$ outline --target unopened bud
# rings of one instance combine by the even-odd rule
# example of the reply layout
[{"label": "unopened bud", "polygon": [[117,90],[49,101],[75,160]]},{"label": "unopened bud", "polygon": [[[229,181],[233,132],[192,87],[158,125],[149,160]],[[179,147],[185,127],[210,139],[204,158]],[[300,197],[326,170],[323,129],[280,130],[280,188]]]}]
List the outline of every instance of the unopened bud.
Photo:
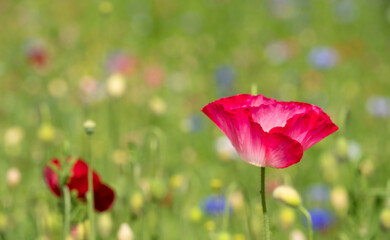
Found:
[{"label": "unopened bud", "polygon": [[16,187],[20,182],[21,178],[21,174],[18,168],[14,167],[12,167],[7,171],[6,178],[7,184],[11,187]]},{"label": "unopened bud", "polygon": [[390,230],[390,209],[388,208],[387,208],[383,210],[382,211],[380,214],[380,222],[382,229],[386,231]]},{"label": "unopened bud", "polygon": [[341,187],[335,187],[331,192],[331,197],[330,195],[331,201],[331,202],[334,208],[339,216],[342,217],[346,216],[348,209],[348,194],[345,188]]},{"label": "unopened bud", "polygon": [[105,214],[101,214],[98,219],[98,229],[101,236],[101,237],[105,238],[109,236],[111,232],[113,224],[112,219],[109,213],[103,213]]},{"label": "unopened bud", "polygon": [[126,223],[122,223],[119,228],[119,229],[117,233],[117,240],[132,240],[134,239],[134,235],[132,230],[128,224]]},{"label": "unopened bud", "polygon": [[138,214],[140,213],[142,209],[144,204],[144,200],[143,195],[139,192],[137,192],[133,194],[130,199],[130,207],[133,213]]},{"label": "unopened bud", "polygon": [[297,229],[293,230],[290,234],[290,238],[288,239],[293,240],[306,240],[306,238],[304,234],[305,233],[301,233],[303,232]]},{"label": "unopened bud", "polygon": [[92,135],[94,132],[96,125],[96,123],[95,122],[91,120],[87,120],[84,124],[84,127],[85,131],[88,135]]},{"label": "unopened bud", "polygon": [[298,207],[301,203],[301,198],[299,194],[295,189],[291,187],[286,185],[281,185],[283,186],[278,186],[273,192],[273,197],[277,200],[278,200],[287,205],[293,207]]}]

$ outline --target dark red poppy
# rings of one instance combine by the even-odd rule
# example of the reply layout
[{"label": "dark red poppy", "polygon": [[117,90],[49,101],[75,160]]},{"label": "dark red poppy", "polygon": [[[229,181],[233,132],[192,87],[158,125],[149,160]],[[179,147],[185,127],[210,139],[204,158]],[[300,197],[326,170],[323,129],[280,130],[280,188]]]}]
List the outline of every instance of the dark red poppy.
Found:
[{"label": "dark red poppy", "polygon": [[[74,190],[78,193],[78,198],[83,201],[86,201],[86,194],[88,190],[88,171],[89,167],[82,159],[78,159],[74,164],[71,169],[70,177],[66,183],[70,191]],[[93,179],[94,201],[95,209],[100,212],[107,210],[112,206],[115,196],[114,191],[110,187],[105,184],[101,182],[99,175],[93,170]],[[45,166],[44,171],[44,176],[45,180],[51,191],[57,196],[59,197],[63,194],[59,186],[59,178],[57,174],[53,169],[48,166]],[[58,159],[51,159],[51,163],[59,169],[62,167]]]}]

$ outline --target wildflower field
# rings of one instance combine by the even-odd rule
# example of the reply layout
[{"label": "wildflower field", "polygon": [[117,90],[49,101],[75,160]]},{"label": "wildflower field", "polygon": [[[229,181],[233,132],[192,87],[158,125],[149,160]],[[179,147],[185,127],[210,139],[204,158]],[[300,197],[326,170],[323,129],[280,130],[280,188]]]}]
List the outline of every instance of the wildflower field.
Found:
[{"label": "wildflower field", "polygon": [[383,0],[278,0],[250,1],[218,0],[96,0],[90,1],[0,0],[0,226],[0,240],[90,240],[105,239],[130,240],[310,240],[314,239],[357,240],[390,240],[390,2]]}]

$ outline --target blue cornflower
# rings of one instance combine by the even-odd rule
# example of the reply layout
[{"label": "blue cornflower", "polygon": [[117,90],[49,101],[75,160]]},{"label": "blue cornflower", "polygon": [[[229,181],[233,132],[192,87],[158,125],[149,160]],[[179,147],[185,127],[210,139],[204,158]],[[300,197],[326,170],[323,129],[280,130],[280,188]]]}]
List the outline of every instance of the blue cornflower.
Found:
[{"label": "blue cornflower", "polygon": [[[202,208],[205,213],[213,216],[221,214],[224,214],[226,208],[228,204],[225,196],[221,196],[223,195],[218,196],[212,195],[214,196],[210,196],[203,200],[202,204]],[[231,207],[229,205],[229,213],[233,212],[232,211]]]},{"label": "blue cornflower", "polygon": [[339,57],[338,52],[334,49],[330,47],[323,46],[319,46],[312,49],[309,54],[308,59],[310,64],[316,68],[321,69],[329,69],[336,65],[337,62]]},{"label": "blue cornflower", "polygon": [[[329,229],[332,225],[334,221],[334,218],[331,212],[325,209],[320,208],[316,208],[314,209],[310,209],[309,211],[311,218],[312,222],[313,230],[318,231],[325,231]],[[305,223],[307,226],[306,218],[305,220],[304,219]]]}]

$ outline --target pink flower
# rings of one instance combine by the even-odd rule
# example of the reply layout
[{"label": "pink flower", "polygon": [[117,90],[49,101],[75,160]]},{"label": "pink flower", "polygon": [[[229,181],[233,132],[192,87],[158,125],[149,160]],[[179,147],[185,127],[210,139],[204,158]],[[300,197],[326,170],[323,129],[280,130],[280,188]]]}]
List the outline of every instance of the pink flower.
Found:
[{"label": "pink flower", "polygon": [[327,114],[323,112],[321,108],[310,104],[297,102],[287,102],[279,101],[259,95],[255,96],[247,94],[241,94],[234,96],[220,99],[205,106],[202,110],[226,135],[232,143],[242,159],[250,164],[261,167],[284,168],[297,163],[302,159],[303,152],[327,136],[336,131],[339,128],[332,122]]}]

